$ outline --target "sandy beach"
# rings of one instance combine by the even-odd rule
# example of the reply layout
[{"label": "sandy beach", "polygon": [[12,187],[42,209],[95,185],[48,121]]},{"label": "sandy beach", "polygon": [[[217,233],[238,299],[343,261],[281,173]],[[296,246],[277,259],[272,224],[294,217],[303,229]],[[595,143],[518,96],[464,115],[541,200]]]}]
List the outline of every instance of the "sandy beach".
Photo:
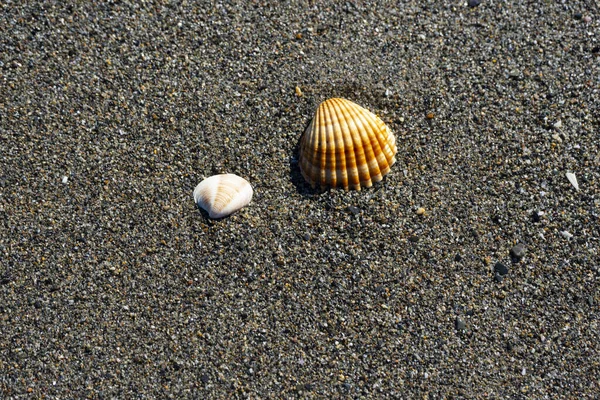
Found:
[{"label": "sandy beach", "polygon": [[[189,1],[115,2],[3,2],[0,14],[0,398],[94,399],[393,398],[594,399],[600,392],[600,7],[596,1],[467,1],[229,2]],[[302,178],[298,164],[299,140],[322,100],[344,97],[377,114],[396,135],[397,161],[382,181],[361,191],[315,190]],[[192,191],[205,177],[230,172],[249,180],[255,192],[251,204],[225,219],[212,220],[194,202]]]}]

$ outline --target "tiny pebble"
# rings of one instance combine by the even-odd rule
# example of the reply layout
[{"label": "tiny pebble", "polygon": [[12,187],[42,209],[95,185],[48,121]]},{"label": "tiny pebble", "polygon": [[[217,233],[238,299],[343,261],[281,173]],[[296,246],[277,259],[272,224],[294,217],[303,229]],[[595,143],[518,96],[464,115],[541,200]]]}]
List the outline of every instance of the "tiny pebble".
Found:
[{"label": "tiny pebble", "polygon": [[63,184],[67,184],[68,182],[68,178],[67,176],[63,176],[62,178],[62,182]]},{"label": "tiny pebble", "polygon": [[511,256],[516,259],[519,260],[523,258],[526,252],[526,249],[524,244],[522,243],[518,243],[520,244],[515,245],[510,251]]},{"label": "tiny pebble", "polygon": [[468,6],[472,8],[479,6],[481,4],[481,0],[468,0]]},{"label": "tiny pebble", "polygon": [[359,213],[361,212],[360,208],[353,206],[348,206],[347,209],[349,212],[355,215],[361,214]]},{"label": "tiny pebble", "polygon": [[427,118],[428,119],[432,119],[436,116],[435,115],[433,112],[429,112],[429,114],[428,112],[426,116]]},{"label": "tiny pebble", "polygon": [[582,15],[582,14],[578,12],[579,13],[575,13],[574,16],[574,18],[577,20],[581,20],[583,16]]},{"label": "tiny pebble", "polygon": [[298,97],[302,97],[303,96],[303,92],[301,90],[299,86],[296,86],[295,88],[295,92]]},{"label": "tiny pebble", "polygon": [[425,213],[425,209],[421,207],[416,210],[417,215],[424,215]]},{"label": "tiny pebble", "polygon": [[454,261],[459,262],[462,260],[462,256],[461,255],[457,253],[454,258]]},{"label": "tiny pebble", "polygon": [[501,276],[507,275],[509,271],[507,266],[500,262],[497,262],[494,266],[494,271]]},{"label": "tiny pebble", "polygon": [[590,23],[592,20],[593,19],[589,16],[585,16],[584,18],[583,16],[583,21],[587,23]]},{"label": "tiny pebble", "polygon": [[466,327],[466,323],[461,318],[457,317],[455,321],[455,326],[457,330],[461,331],[465,329]]}]

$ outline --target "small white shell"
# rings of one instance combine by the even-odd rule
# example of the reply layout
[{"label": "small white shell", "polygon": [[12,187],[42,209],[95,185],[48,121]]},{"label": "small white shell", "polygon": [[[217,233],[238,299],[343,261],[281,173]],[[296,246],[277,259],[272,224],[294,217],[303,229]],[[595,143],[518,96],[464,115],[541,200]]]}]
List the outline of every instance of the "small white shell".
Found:
[{"label": "small white shell", "polygon": [[571,233],[565,230],[566,231],[561,231],[560,233],[565,239],[569,240],[574,236]]},{"label": "small white shell", "polygon": [[252,200],[253,190],[248,181],[234,174],[220,174],[204,179],[195,189],[193,194],[196,204],[208,212],[210,218],[216,219],[225,217],[246,206]]},{"label": "small white shell", "polygon": [[576,176],[572,173],[568,172],[567,171],[566,176],[570,183],[574,186],[576,190],[579,190],[579,188]]}]

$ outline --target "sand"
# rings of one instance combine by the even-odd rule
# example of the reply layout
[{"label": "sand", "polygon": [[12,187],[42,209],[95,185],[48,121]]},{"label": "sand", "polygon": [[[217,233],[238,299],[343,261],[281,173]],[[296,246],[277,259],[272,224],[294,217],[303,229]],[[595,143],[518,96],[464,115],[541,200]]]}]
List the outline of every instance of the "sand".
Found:
[{"label": "sand", "polygon": [[[72,7],[59,2],[4,3],[0,13],[0,397],[7,398],[595,398],[600,391],[599,275],[600,265],[600,9],[595,1],[484,1],[472,8],[464,1],[340,2],[234,3],[184,2],[80,2]],[[334,96],[347,98],[378,114],[397,135],[397,162],[383,181],[363,191],[312,190],[298,170],[298,141],[320,102]],[[255,189],[252,202],[234,215],[214,222],[194,204],[192,190],[204,177],[231,172],[246,178]],[[566,178],[567,171],[576,175],[579,191]],[[510,254],[516,244],[524,244],[518,257]]]}]

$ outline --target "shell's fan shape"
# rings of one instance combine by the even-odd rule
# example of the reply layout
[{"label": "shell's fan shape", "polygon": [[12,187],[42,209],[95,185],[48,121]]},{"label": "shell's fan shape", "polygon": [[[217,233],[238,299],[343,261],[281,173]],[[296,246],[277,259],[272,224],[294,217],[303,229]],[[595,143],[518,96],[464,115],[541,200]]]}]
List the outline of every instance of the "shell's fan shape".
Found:
[{"label": "shell's fan shape", "polygon": [[193,194],[196,204],[208,212],[210,218],[216,219],[225,217],[246,206],[252,200],[253,190],[249,182],[239,176],[232,174],[220,174],[204,179],[195,189]]},{"label": "shell's fan shape", "polygon": [[331,187],[342,187],[346,190],[351,189],[359,190],[383,179],[395,162],[395,156],[397,149],[395,136],[382,120],[374,114],[360,106],[348,100],[340,98],[331,98],[320,104],[311,123],[301,138],[299,162],[302,175],[312,186]]}]

